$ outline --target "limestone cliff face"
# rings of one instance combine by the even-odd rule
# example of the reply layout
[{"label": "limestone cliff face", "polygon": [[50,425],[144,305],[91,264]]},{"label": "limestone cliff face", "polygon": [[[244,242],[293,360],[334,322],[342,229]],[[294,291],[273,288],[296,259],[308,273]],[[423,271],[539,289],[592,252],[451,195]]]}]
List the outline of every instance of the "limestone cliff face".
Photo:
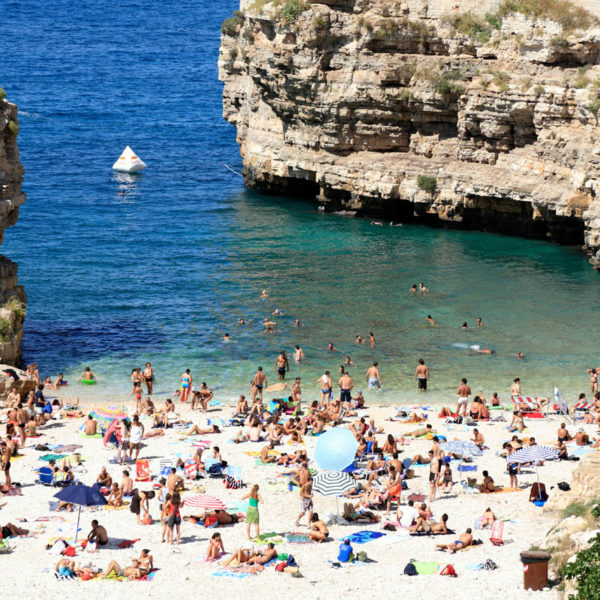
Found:
[{"label": "limestone cliff face", "polygon": [[600,30],[597,18],[579,7],[544,16],[513,13],[497,0],[438,0],[431,9],[425,0],[313,0],[309,3],[259,0],[242,0],[241,12],[224,24],[219,63],[225,118],[236,126],[247,184],[266,190],[316,197],[325,210],[344,210],[402,220],[419,219],[428,222],[542,237],[585,246],[595,264],[600,267],[600,126]]},{"label": "limestone cliff face", "polygon": [[[17,107],[3,99],[0,99],[0,244],[2,242],[5,229],[17,222],[19,211],[19,207],[25,200],[25,195],[21,190],[21,186],[24,170],[19,158],[17,143],[18,125]],[[17,364],[21,356],[21,342],[23,334],[23,322],[25,311],[26,297],[22,286],[18,286],[17,271],[17,264],[0,255],[0,363]],[[0,98],[4,97],[4,92],[0,89]]]}]

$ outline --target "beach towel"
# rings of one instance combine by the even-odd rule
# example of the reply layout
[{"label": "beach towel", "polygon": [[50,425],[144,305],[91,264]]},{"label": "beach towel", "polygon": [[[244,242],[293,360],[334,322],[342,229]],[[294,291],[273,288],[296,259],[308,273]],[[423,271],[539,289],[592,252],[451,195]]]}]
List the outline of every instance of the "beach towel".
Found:
[{"label": "beach towel", "polygon": [[128,508],[130,503],[128,502],[124,502],[123,505],[119,506],[104,505],[104,510],[114,511],[119,510],[123,510]]},{"label": "beach towel", "polygon": [[122,540],[118,545],[119,548],[123,549],[132,547],[137,541],[140,541],[140,537],[136,539],[130,540]]},{"label": "beach towel", "polygon": [[224,577],[243,579],[250,577],[250,573],[244,572],[238,572],[222,569],[212,573],[213,576]]},{"label": "beach towel", "polygon": [[44,461],[48,462],[52,460],[57,461],[61,460],[67,456],[68,455],[62,454],[47,454],[43,456],[38,459]]},{"label": "beach towel", "polygon": [[426,575],[437,574],[438,568],[438,562],[427,562],[417,561],[413,560],[412,562],[415,567],[418,574],[421,575]]},{"label": "beach towel", "polygon": [[309,539],[308,534],[301,532],[292,532],[284,534],[288,543],[295,544],[301,544],[314,543]]},{"label": "beach towel", "polygon": [[349,537],[350,541],[357,544],[363,544],[386,535],[385,533],[377,531],[364,530],[357,532],[339,539],[342,541],[347,537]]},{"label": "beach towel", "polygon": [[152,480],[150,472],[149,460],[145,459],[137,459],[136,462],[136,474],[135,481],[147,482]]}]

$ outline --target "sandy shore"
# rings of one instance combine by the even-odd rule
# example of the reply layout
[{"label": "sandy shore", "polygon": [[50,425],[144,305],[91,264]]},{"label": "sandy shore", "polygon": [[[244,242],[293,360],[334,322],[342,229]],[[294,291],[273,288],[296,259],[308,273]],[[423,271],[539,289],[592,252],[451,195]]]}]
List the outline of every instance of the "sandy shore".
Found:
[{"label": "sandy shore", "polygon": [[[22,495],[0,499],[7,504],[0,511],[0,525],[10,522],[39,531],[36,537],[12,539],[13,553],[0,556],[5,589],[18,598],[79,597],[87,592],[121,599],[137,592],[147,598],[164,598],[167,594],[189,599],[201,593],[214,598],[283,596],[288,593],[303,598],[357,597],[363,594],[378,598],[401,589],[405,597],[440,597],[451,599],[474,596],[507,600],[531,597],[556,598],[555,592],[525,592],[522,587],[523,572],[518,553],[540,543],[555,520],[528,501],[529,490],[492,495],[463,492],[456,484],[452,491],[431,504],[436,518],[448,512],[450,527],[459,533],[470,527],[488,506],[505,521],[504,546],[496,547],[489,542],[489,531],[473,531],[484,544],[451,556],[435,550],[435,543],[450,543],[454,538],[409,537],[405,531],[394,532],[354,548],[366,551],[374,563],[333,569],[327,560],[336,560],[340,538],[362,529],[381,531],[381,524],[366,526],[330,525],[330,541],[323,544],[281,544],[277,550],[294,554],[304,578],[298,579],[269,568],[259,574],[241,578],[213,576],[218,566],[202,563],[211,529],[183,522],[181,551],[174,553],[160,538],[158,501],[151,501],[152,526],[138,525],[129,510],[84,509],[82,513],[82,534],[87,534],[91,520],[97,517],[116,541],[96,554],[79,553],[78,559],[105,568],[111,558],[124,566],[145,547],[151,549],[158,570],[152,582],[56,581],[53,570],[57,559],[44,548],[51,537],[63,535],[59,530],[74,526],[76,514],[50,512],[48,503],[57,489],[34,484],[34,468],[41,466],[35,444],[81,444],[84,472],[78,475],[83,483],[91,485],[104,465],[116,481],[121,481],[121,466],[108,463],[116,451],[104,448],[101,439],[84,439],[77,431],[84,419],[56,420],[41,430],[42,437],[28,441],[22,457],[12,462],[12,481],[22,482]],[[278,466],[258,466],[246,452],[259,450],[263,444],[234,444],[228,442],[240,428],[226,428],[222,434],[201,436],[220,446],[224,460],[241,467],[245,484],[258,483],[265,504],[260,506],[261,532],[283,532],[297,530],[294,524],[300,505],[298,493],[289,491],[285,485],[270,486],[268,480],[280,480]],[[489,448],[476,462],[478,479],[486,467],[498,485],[509,485],[504,459],[497,455],[503,441],[509,439],[506,423],[482,423],[480,427]],[[188,440],[181,441],[180,431],[169,429],[164,436],[147,440],[139,458],[149,458],[153,474],[158,472],[159,459],[176,453],[191,454],[192,448]],[[403,576],[404,567],[410,559],[454,564],[458,579],[436,575]],[[539,472],[548,489],[563,480],[568,480],[576,462],[547,463]],[[552,416],[549,420],[527,421],[529,432],[541,443],[553,443],[561,419]],[[371,407],[361,412],[395,435],[416,427],[384,420],[393,413],[391,407]],[[472,438],[471,428],[461,425],[447,425],[431,410],[428,421],[450,440]],[[244,523],[220,529],[227,551],[253,546],[246,540]],[[227,490],[220,479],[206,479],[200,482],[208,492],[227,502],[239,500],[249,489]],[[428,467],[418,467],[415,479],[408,481],[410,492],[428,493]],[[314,494],[315,509],[323,518],[336,512],[336,499]],[[416,440],[404,448],[401,458],[427,452],[431,442]],[[206,416],[177,405],[179,415],[202,426],[206,424]],[[489,557],[500,567],[496,571],[470,570],[467,566],[482,563]],[[531,468],[519,476],[519,484],[528,487],[537,477]],[[132,549],[116,548],[119,540],[141,538]],[[310,458],[317,438],[307,436],[304,441]],[[209,417],[228,417],[232,410],[225,407]],[[59,516],[66,520],[39,521],[35,518]],[[150,484],[142,483],[139,489],[150,489]],[[597,428],[584,426],[591,435]],[[286,452],[296,447],[283,444]],[[459,475],[453,462],[455,482]],[[182,514],[192,514],[185,507]]]}]

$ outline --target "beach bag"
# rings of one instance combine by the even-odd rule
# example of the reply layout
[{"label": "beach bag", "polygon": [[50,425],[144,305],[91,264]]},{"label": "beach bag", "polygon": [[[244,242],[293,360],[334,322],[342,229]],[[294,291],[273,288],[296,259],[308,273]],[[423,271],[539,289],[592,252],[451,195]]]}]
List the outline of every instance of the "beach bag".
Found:
[{"label": "beach bag", "polygon": [[440,575],[444,575],[448,576],[457,577],[457,575],[453,566],[454,565],[448,564],[441,570]]},{"label": "beach bag", "polygon": [[485,570],[494,570],[498,569],[498,567],[496,563],[490,559],[487,559],[484,564],[483,567]]},{"label": "beach bag", "polygon": [[362,551],[358,553],[356,557],[356,560],[360,562],[366,562],[368,561],[368,557],[366,552]]},{"label": "beach bag", "polygon": [[287,566],[292,567],[297,566],[297,564],[293,555],[289,554],[288,553],[287,562]]},{"label": "beach bag", "polygon": [[418,574],[415,565],[411,562],[410,562],[405,566],[404,570],[404,574],[410,576],[415,576]]},{"label": "beach bag", "polygon": [[569,484],[569,483],[563,481],[558,483],[557,486],[561,491],[569,491],[571,488]]},{"label": "beach bag", "polygon": [[65,556],[73,557],[76,555],[76,551],[74,546],[68,546],[63,550],[62,555]]},{"label": "beach bag", "polygon": [[275,568],[276,571],[279,572],[283,572],[286,567],[287,569],[287,563],[285,562],[280,562]]}]

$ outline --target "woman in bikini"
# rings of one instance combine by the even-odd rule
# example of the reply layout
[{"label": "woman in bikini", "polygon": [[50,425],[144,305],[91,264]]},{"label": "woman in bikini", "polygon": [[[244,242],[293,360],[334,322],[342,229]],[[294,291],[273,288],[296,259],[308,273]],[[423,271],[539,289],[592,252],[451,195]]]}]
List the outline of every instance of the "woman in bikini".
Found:
[{"label": "woman in bikini", "polygon": [[181,389],[181,395],[180,400],[182,403],[186,403],[188,398],[192,383],[192,377],[190,371],[190,369],[186,369],[184,373],[183,373],[180,378],[182,391]]},{"label": "woman in bikini", "polygon": [[206,561],[210,562],[214,561],[218,559],[226,553],[224,547],[222,538],[220,533],[216,532],[212,536],[207,549]]},{"label": "woman in bikini", "polygon": [[153,386],[154,376],[152,367],[150,362],[147,362],[143,373],[143,377],[147,387],[147,391],[148,395],[152,395],[153,391]]}]

